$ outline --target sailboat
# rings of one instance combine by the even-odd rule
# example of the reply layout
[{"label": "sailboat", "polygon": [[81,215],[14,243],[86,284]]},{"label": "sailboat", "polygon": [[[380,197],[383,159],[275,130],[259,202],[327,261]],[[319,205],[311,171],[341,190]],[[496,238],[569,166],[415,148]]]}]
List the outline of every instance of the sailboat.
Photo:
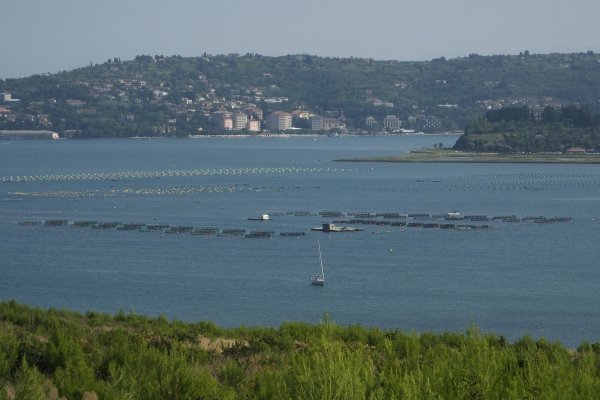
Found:
[{"label": "sailboat", "polygon": [[318,247],[319,259],[321,270],[321,274],[316,274],[314,275],[310,278],[311,284],[321,286],[323,286],[325,282],[325,278],[324,275],[322,258],[321,254],[320,243],[319,238],[317,242],[318,243]]}]

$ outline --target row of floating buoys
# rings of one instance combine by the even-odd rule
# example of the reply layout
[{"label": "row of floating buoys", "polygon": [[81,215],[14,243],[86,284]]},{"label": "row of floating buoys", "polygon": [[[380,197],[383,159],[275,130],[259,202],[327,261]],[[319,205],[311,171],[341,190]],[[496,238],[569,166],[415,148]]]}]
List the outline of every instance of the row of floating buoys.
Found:
[{"label": "row of floating buoys", "polygon": [[[66,174],[46,174],[7,176],[0,177],[0,182],[34,182],[57,181],[85,181],[102,180],[113,181],[131,179],[141,179],[171,177],[186,177],[220,175],[247,175],[293,173],[347,172],[356,172],[356,169],[334,168],[274,167],[259,167],[257,168],[227,168],[205,169],[174,170],[156,171],[133,171],[97,172]],[[533,173],[528,174],[518,173],[516,174],[496,174],[453,176],[431,179],[418,179],[417,182],[432,182],[439,183],[481,181],[488,183],[500,182],[513,185],[537,183],[564,185],[575,183],[582,185],[594,184],[600,182],[600,175],[590,174],[577,174]]]},{"label": "row of floating buoys", "polygon": [[8,192],[13,196],[47,198],[85,198],[108,197],[145,196],[185,196],[204,193],[212,194],[242,192],[278,192],[287,188],[283,187],[257,187],[235,185],[231,186],[186,186],[163,188],[120,188],[104,189],[76,190],[43,191],[25,192]]},{"label": "row of floating buoys", "polygon": [[600,174],[580,173],[514,173],[510,174],[489,174],[473,175],[451,176],[440,178],[436,182],[444,183],[449,186],[454,190],[474,191],[497,190],[542,190],[554,188],[571,187],[591,187],[600,185]]},{"label": "row of floating buoys", "polygon": [[66,174],[41,174],[17,176],[4,176],[0,177],[0,182],[41,182],[64,181],[114,181],[132,179],[149,179],[179,177],[214,176],[275,174],[298,173],[320,173],[343,172],[353,172],[357,171],[356,169],[342,168],[319,168],[297,167],[257,167],[253,168],[219,168],[197,169],[152,171],[128,171],[106,172],[93,172]]}]

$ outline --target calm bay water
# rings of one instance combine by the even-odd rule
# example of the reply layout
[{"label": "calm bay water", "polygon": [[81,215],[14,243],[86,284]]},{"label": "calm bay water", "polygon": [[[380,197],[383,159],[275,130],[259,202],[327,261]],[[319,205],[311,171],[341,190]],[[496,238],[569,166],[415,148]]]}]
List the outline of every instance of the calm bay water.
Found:
[{"label": "calm bay water", "polygon": [[[600,172],[595,165],[536,165],[331,163],[331,159],[396,154],[441,142],[450,147],[456,137],[266,138],[241,139],[50,141],[0,142],[0,301],[12,299],[36,306],[114,312],[122,310],[187,320],[211,320],[223,326],[279,324],[291,320],[317,322],[327,310],[336,322],[405,330],[463,331],[471,322],[514,340],[528,333],[574,346],[583,340],[600,341],[600,274],[597,245],[600,234]],[[345,212],[441,213],[457,210],[464,214],[574,217],[573,222],[552,224],[489,222],[490,230],[467,231],[367,226],[363,232],[336,234],[311,233],[310,228],[332,220],[315,214],[334,210]],[[179,225],[306,233],[306,237],[261,239],[64,227],[22,226],[19,221],[41,221],[52,219]],[[319,269],[315,238],[320,237],[327,285],[313,288],[307,279]],[[266,212],[274,214],[269,222],[247,220]],[[287,215],[291,210],[306,210],[311,216]]]}]

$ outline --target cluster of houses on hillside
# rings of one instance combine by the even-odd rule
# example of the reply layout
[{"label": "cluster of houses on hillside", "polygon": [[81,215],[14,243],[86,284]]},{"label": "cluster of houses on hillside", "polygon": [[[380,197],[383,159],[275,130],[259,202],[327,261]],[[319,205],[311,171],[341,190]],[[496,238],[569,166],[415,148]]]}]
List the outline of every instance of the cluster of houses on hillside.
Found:
[{"label": "cluster of houses on hillside", "polygon": [[[255,132],[297,129],[343,133],[353,130],[399,132],[414,125],[411,118],[401,122],[397,117],[389,116],[382,121],[373,121],[372,117],[367,119],[364,124],[350,124],[342,111],[328,111],[312,112],[303,108],[294,110],[289,98],[283,96],[269,72],[262,73],[267,83],[262,86],[236,86],[228,82],[210,78],[203,73],[197,74],[183,85],[167,79],[163,81],[157,80],[155,75],[145,73],[147,63],[159,65],[168,61],[164,56],[141,56],[129,61],[111,60],[103,65],[112,73],[85,79],[67,80],[55,87],[64,85],[66,90],[57,90],[57,94],[33,101],[21,102],[13,94],[0,90],[0,129],[35,129],[59,132],[62,137],[77,136],[85,124],[81,120],[110,119],[123,126],[128,124],[141,125],[148,120],[138,110],[154,108],[161,114],[146,127],[152,134],[167,136],[187,134],[199,134],[218,131],[240,131]],[[432,130],[441,129],[440,122],[429,118],[424,125]],[[53,112],[62,108],[60,115],[70,115],[58,124]],[[72,93],[70,98],[59,97],[64,92]],[[369,104],[378,104],[375,97],[371,96]],[[205,59],[215,63],[219,63],[206,54]]]},{"label": "cluster of houses on hillside", "polygon": [[424,115],[414,116],[410,116],[403,120],[395,115],[387,115],[381,120],[376,120],[374,117],[370,116],[365,119],[365,126],[368,130],[375,131],[397,132],[401,132],[405,133],[412,132],[416,129],[426,131],[441,131],[443,128],[442,120],[434,117],[429,117]]},{"label": "cluster of houses on hillside", "polygon": [[[35,101],[22,102],[12,93],[0,91],[0,129],[35,129],[59,132],[62,136],[77,135],[79,127],[74,127],[73,118],[64,120],[57,127],[57,118],[52,118],[54,110],[61,107],[79,119],[112,118],[122,125],[135,124],[146,121],[138,109],[153,108],[159,110],[161,116],[144,128],[157,135],[199,134],[218,131],[241,131],[254,132],[296,129],[342,133],[350,132],[376,132],[407,133],[411,131],[436,132],[452,128],[441,119],[427,114],[423,110],[415,108],[413,115],[398,116],[393,114],[394,103],[384,101],[374,95],[373,91],[366,90],[365,104],[389,109],[389,115],[369,116],[361,122],[356,120],[350,123],[342,111],[328,111],[322,110],[317,113],[302,108],[294,110],[289,98],[283,96],[270,72],[261,74],[266,82],[263,86],[239,86],[217,79],[211,79],[202,73],[193,76],[183,85],[167,79],[160,81],[155,76],[145,73],[144,63],[165,64],[167,59],[161,56],[146,56],[123,62],[116,60],[105,65],[115,75],[105,74],[95,78],[66,81],[70,93],[81,93],[80,97],[35,99]],[[509,105],[526,104],[536,111],[549,104],[553,105],[557,100],[547,97],[515,97],[502,99],[480,101],[479,106],[485,110],[500,108]],[[440,115],[457,108],[457,104],[439,104]],[[395,86],[401,89],[407,84],[396,81]],[[206,54],[205,59],[215,63],[224,61],[215,61]]]},{"label": "cluster of houses on hillside", "polygon": [[[382,131],[402,133],[402,129],[423,128],[433,131],[442,129],[441,121],[434,118],[425,119],[423,124],[416,124],[420,117],[409,117],[403,121],[391,114],[379,122],[372,117],[367,118],[364,124],[350,124],[341,110],[313,112],[302,108],[294,110],[289,98],[282,96],[275,80],[262,86],[240,87],[218,79],[211,79],[202,73],[196,75],[183,85],[167,79],[160,81],[154,75],[146,74],[144,65],[148,63],[160,64],[168,61],[162,56],[141,56],[133,60],[122,62],[116,59],[105,63],[104,68],[115,74],[98,74],[98,78],[80,79],[63,82],[68,91],[56,91],[58,95],[21,103],[13,94],[0,90],[0,129],[32,129],[58,131],[62,137],[76,137],[87,123],[78,123],[74,120],[114,119],[121,125],[142,125],[147,119],[138,110],[154,108],[161,114],[146,127],[152,134],[166,136],[205,133],[219,131],[241,131],[254,132],[298,129],[327,132],[345,133],[351,130],[368,132]],[[58,124],[53,112],[62,107],[61,115],[71,115]],[[70,92],[72,97],[60,98],[58,93]],[[267,82],[271,81],[271,73],[265,72],[263,76]],[[371,95],[369,104],[379,104],[376,98]],[[213,60],[207,54],[206,60]]]},{"label": "cluster of houses on hillside", "polygon": [[263,130],[274,131],[283,131],[291,129],[309,129],[315,131],[328,131],[336,129],[340,132],[347,132],[346,120],[342,112],[327,112],[325,116],[312,113],[302,109],[295,110],[290,113],[283,111],[274,111],[270,112],[263,117],[263,111],[252,103],[242,109],[232,112],[221,109],[211,113],[211,120],[215,127],[221,130],[228,131],[239,131],[246,130],[250,132],[258,132]]},{"label": "cluster of houses on hillside", "polygon": [[[551,96],[512,96],[495,99],[481,100],[477,102],[478,106],[484,111],[497,110],[505,107],[524,106],[528,106],[535,116],[540,116],[546,106],[550,106],[556,108],[561,108],[565,103]],[[569,104],[579,105],[580,104],[570,102]]]}]

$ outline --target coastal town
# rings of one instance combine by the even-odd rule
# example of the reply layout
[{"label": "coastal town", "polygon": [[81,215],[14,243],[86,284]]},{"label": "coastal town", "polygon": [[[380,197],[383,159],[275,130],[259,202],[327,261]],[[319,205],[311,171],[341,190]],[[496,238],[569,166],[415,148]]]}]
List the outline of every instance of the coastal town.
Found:
[{"label": "coastal town", "polygon": [[[304,133],[345,134],[416,134],[444,132],[442,120],[433,116],[417,115],[402,119],[396,115],[389,114],[379,120],[372,116],[365,117],[363,126],[357,128],[348,124],[343,110],[326,110],[320,114],[300,107],[289,112],[274,109],[273,105],[281,105],[289,103],[288,97],[265,97],[261,88],[230,89],[223,97],[217,94],[218,84],[210,84],[205,75],[199,75],[198,80],[206,85],[208,90],[204,92],[195,92],[192,84],[187,88],[192,95],[173,99],[168,85],[161,83],[156,87],[141,79],[107,79],[93,82],[78,80],[74,84],[86,91],[93,100],[88,101],[77,98],[67,98],[63,99],[49,98],[26,102],[7,92],[0,92],[0,138],[77,138],[81,132],[77,129],[72,129],[65,120],[65,129],[57,129],[48,110],[63,105],[73,114],[81,118],[92,118],[100,112],[94,105],[98,103],[137,104],[163,105],[172,117],[151,126],[151,136],[180,136],[178,122],[181,118],[188,122],[195,118],[207,121],[208,125],[198,127],[193,131],[185,132],[191,137],[218,132],[227,134],[262,134],[300,131]],[[125,112],[117,116],[120,121],[136,121],[136,112]],[[378,106],[389,107],[390,103],[381,103],[371,98],[365,99]],[[16,127],[30,129],[7,129]]]},{"label": "coastal town", "polygon": [[[109,59],[105,63],[56,74],[42,74],[23,79],[0,80],[0,136],[5,138],[28,137],[72,138],[149,136],[154,137],[193,137],[218,134],[251,135],[280,133],[341,135],[350,134],[420,134],[447,132],[461,132],[472,119],[487,111],[508,106],[526,105],[538,116],[546,106],[558,107],[564,102],[550,95],[505,95],[487,98],[480,97],[467,101],[454,101],[444,93],[457,84],[450,79],[433,79],[425,83],[434,96],[426,101],[412,99],[418,85],[407,78],[373,83],[370,87],[363,83],[352,89],[351,97],[347,99],[335,88],[321,88],[322,94],[314,101],[305,99],[316,95],[313,90],[307,94],[302,79],[283,76],[284,72],[264,68],[249,75],[253,63],[264,62],[265,56],[232,54],[219,56],[205,55],[194,59],[158,56],[138,56],[132,60]],[[480,85],[485,92],[496,93],[505,82],[491,77],[483,77]],[[307,56],[287,56],[292,66],[316,63],[315,59]],[[354,64],[367,68],[375,62],[367,59],[353,59]],[[239,66],[245,62],[245,69],[228,79]],[[384,67],[396,68],[391,62]],[[35,87],[29,87],[29,81],[34,81]]]}]

